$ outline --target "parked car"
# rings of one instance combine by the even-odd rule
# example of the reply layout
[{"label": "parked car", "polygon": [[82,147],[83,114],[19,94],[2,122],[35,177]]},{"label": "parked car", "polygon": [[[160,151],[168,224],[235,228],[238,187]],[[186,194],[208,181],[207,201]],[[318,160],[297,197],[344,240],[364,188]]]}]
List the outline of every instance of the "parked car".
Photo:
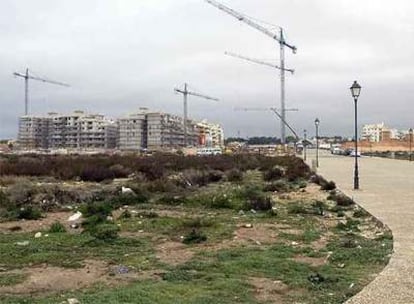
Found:
[{"label": "parked car", "polygon": [[[356,155],[355,150],[352,150],[349,155],[352,157],[356,157],[355,156],[355,153]],[[357,155],[356,156],[358,157],[362,156],[361,155],[360,151],[357,151]]]}]

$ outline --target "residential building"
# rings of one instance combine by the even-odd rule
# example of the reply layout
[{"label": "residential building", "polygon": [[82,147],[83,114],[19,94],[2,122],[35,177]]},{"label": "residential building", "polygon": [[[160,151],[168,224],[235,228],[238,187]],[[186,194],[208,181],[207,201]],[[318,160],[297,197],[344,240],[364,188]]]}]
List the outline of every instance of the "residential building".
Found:
[{"label": "residential building", "polygon": [[147,148],[147,127],[146,114],[142,109],[139,113],[132,114],[118,120],[119,133],[118,144],[118,148],[122,150],[134,150],[138,151]]},{"label": "residential building", "polygon": [[19,118],[18,131],[18,145],[27,149],[48,149],[48,134],[50,122],[50,118],[46,117],[34,116],[23,116]]},{"label": "residential building", "polygon": [[[183,118],[175,115],[159,112],[146,113],[147,125],[147,148],[151,150],[162,150],[168,148],[178,148],[184,146],[184,133]],[[196,146],[198,141],[198,133],[196,128],[196,124],[192,121],[188,119],[187,126],[187,146]]]},{"label": "residential building", "polygon": [[222,128],[220,125],[216,124],[209,123],[205,120],[201,121],[203,122],[197,123],[197,127],[199,135],[199,145],[203,146],[214,147],[223,147],[224,145],[224,133]]},{"label": "residential building", "polygon": [[366,140],[372,142],[380,142],[382,139],[382,132],[387,130],[383,122],[379,124],[368,124],[363,126],[362,131],[361,140]]},{"label": "residential building", "polygon": [[92,115],[86,114],[82,111],[76,111],[68,115],[63,115],[56,113],[50,113],[45,117],[24,116],[19,119],[19,146],[25,149],[37,149],[41,148],[46,149],[112,149],[116,147],[118,128],[115,122],[104,118],[102,115]]}]

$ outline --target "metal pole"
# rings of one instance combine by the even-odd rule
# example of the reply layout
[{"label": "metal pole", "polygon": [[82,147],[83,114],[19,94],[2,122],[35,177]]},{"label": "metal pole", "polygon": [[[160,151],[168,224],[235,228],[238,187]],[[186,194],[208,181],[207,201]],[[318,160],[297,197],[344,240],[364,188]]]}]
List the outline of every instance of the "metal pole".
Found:
[{"label": "metal pole", "polygon": [[285,53],[284,42],[285,44],[283,30],[281,27],[280,32],[280,57],[281,79],[281,114],[282,118],[281,125],[281,143],[284,144],[286,143],[286,131],[285,124],[286,118],[285,97]]},{"label": "metal pole", "polygon": [[184,88],[184,121],[183,126],[184,130],[184,147],[187,147],[187,114],[188,116],[187,107],[187,100],[188,96],[187,83],[185,83]]},{"label": "metal pole", "polygon": [[410,161],[412,161],[412,150],[413,136],[412,129],[409,131],[411,131],[410,134]]},{"label": "metal pole", "polygon": [[319,130],[319,126],[317,123],[316,125],[316,167],[319,168],[319,132],[318,128]]},{"label": "metal pole", "polygon": [[354,99],[355,107],[355,162],[354,181],[354,190],[358,190],[359,188],[359,177],[358,158],[358,137],[357,118],[357,98]]},{"label": "metal pole", "polygon": [[305,128],[304,133],[304,141],[303,145],[304,157],[304,161],[306,161],[307,160],[306,147],[307,134],[307,130]]},{"label": "metal pole", "polygon": [[25,113],[26,117],[28,114],[28,110],[29,96],[29,71],[27,67],[25,77]]}]

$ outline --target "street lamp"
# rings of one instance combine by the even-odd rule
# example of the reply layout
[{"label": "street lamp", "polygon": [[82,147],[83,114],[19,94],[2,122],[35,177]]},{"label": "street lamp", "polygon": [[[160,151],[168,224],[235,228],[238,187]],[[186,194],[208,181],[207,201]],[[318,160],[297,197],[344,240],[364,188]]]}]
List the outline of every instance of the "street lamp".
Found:
[{"label": "street lamp", "polygon": [[306,129],[302,132],[304,132],[304,138],[303,145],[304,157],[304,161],[308,160],[307,159],[306,149],[307,135],[307,131]]},{"label": "street lamp", "polygon": [[316,167],[319,168],[319,127],[320,121],[317,117],[315,120],[316,134]]},{"label": "street lamp", "polygon": [[412,151],[413,135],[413,130],[411,127],[409,130],[409,139],[410,147],[409,145],[410,153],[409,160],[412,161]]},{"label": "street lamp", "polygon": [[350,89],[351,91],[352,97],[354,98],[355,114],[355,120],[354,124],[355,128],[355,152],[354,150],[355,156],[355,160],[354,179],[354,190],[358,190],[359,188],[359,179],[358,158],[358,137],[357,116],[357,102],[360,95],[361,90],[361,86],[356,82],[358,81],[354,81],[354,82]]}]

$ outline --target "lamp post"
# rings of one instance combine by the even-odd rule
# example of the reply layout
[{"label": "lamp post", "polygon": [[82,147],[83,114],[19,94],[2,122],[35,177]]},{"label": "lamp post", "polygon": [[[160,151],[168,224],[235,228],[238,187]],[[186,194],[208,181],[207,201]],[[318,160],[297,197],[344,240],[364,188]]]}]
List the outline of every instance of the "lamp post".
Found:
[{"label": "lamp post", "polygon": [[409,147],[410,153],[409,160],[412,161],[412,151],[413,135],[413,130],[411,127],[409,130]]},{"label": "lamp post", "polygon": [[354,190],[358,190],[359,188],[359,178],[358,157],[358,137],[357,116],[357,102],[360,95],[361,90],[361,86],[356,82],[358,81],[354,81],[354,82],[350,89],[351,91],[352,97],[354,98],[355,114],[355,120],[354,124],[355,130],[355,159],[354,180]]},{"label": "lamp post", "polygon": [[307,139],[307,131],[305,128],[304,133],[304,138],[303,145],[304,157],[304,161],[308,160],[307,159],[306,143]]},{"label": "lamp post", "polygon": [[316,167],[319,168],[319,127],[320,121],[317,117],[315,120],[316,134]]}]

